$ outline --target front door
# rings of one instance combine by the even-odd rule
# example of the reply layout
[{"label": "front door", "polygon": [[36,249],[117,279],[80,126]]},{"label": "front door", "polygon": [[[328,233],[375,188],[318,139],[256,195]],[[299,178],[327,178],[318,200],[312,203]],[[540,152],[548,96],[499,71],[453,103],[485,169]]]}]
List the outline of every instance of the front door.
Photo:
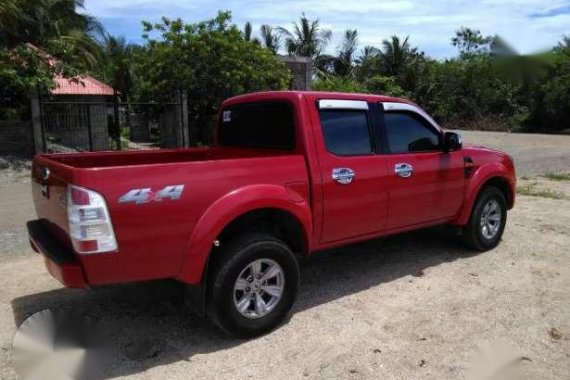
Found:
[{"label": "front door", "polygon": [[464,165],[462,151],[444,152],[442,133],[435,125],[412,107],[406,106],[384,107],[382,127],[384,137],[388,143],[386,162],[389,173],[389,202],[388,229],[396,229],[409,227],[420,224],[442,221],[453,218],[458,212],[463,202],[464,186]]}]

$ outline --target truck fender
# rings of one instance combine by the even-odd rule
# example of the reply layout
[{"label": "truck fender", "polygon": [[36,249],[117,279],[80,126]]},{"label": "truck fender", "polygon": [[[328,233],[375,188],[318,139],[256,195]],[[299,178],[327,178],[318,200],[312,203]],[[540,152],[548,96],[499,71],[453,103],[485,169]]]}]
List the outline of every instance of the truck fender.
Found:
[{"label": "truck fender", "polygon": [[[473,206],[481,189],[487,182],[493,178],[500,178],[506,181],[509,185],[509,190],[511,194],[511,199],[513,199],[515,184],[512,179],[507,168],[503,165],[499,163],[488,163],[476,169],[476,171],[471,176],[466,184],[465,195],[465,199],[462,207],[458,215],[453,224],[458,225],[466,225],[469,220]],[[511,208],[513,204],[509,204],[509,208]]]},{"label": "truck fender", "polygon": [[215,240],[227,225],[240,216],[248,212],[258,209],[270,208],[283,210],[293,215],[301,224],[308,244],[312,231],[312,221],[310,208],[306,200],[300,197],[290,189],[280,185],[251,185],[233,191],[220,198],[210,206],[200,218],[189,239],[186,252],[178,279],[186,284],[199,284],[202,280],[208,259]]}]

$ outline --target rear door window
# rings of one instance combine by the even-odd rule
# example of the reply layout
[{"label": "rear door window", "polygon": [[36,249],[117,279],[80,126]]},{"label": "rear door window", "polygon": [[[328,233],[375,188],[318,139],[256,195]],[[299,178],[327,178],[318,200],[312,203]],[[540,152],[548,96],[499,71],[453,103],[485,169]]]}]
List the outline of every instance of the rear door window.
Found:
[{"label": "rear door window", "polygon": [[262,148],[290,150],[295,149],[295,129],[293,108],[291,104],[284,102],[261,102],[240,104],[224,108],[221,114],[218,132],[218,140],[220,145],[227,146]]},{"label": "rear door window", "polygon": [[321,109],[319,112],[322,129],[326,147],[329,152],[336,155],[343,156],[368,155],[372,153],[372,146],[367,111],[363,110],[325,109]]}]

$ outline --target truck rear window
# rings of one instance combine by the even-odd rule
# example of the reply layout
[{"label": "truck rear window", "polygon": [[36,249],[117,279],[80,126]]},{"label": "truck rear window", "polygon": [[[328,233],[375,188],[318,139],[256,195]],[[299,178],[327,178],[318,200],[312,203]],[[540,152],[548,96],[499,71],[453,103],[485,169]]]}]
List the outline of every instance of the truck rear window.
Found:
[{"label": "truck rear window", "polygon": [[263,148],[292,150],[295,146],[295,132],[293,112],[293,108],[289,103],[281,102],[262,102],[254,103],[240,104],[224,108],[221,113],[218,132],[218,140],[220,145],[225,146],[229,146]]}]

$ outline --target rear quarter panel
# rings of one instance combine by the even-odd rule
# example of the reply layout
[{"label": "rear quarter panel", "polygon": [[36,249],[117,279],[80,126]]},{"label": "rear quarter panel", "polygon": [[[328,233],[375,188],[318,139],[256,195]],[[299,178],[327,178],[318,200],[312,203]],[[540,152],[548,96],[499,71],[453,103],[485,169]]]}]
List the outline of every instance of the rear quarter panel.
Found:
[{"label": "rear quarter panel", "polygon": [[[283,188],[286,183],[303,182],[308,187],[304,158],[300,155],[219,160],[184,163],[80,169],[76,170],[75,183],[103,194],[107,201],[119,246],[118,252],[80,257],[89,283],[94,285],[160,278],[179,277],[181,269],[190,248],[188,243],[199,221],[213,204],[230,194],[238,193],[240,189],[258,184]],[[166,199],[138,204],[134,202],[119,202],[120,198],[133,189],[149,188],[154,192],[172,185],[184,185],[182,194],[179,200]],[[227,208],[239,207],[239,198],[236,198]],[[212,241],[206,246],[209,252]]]}]

